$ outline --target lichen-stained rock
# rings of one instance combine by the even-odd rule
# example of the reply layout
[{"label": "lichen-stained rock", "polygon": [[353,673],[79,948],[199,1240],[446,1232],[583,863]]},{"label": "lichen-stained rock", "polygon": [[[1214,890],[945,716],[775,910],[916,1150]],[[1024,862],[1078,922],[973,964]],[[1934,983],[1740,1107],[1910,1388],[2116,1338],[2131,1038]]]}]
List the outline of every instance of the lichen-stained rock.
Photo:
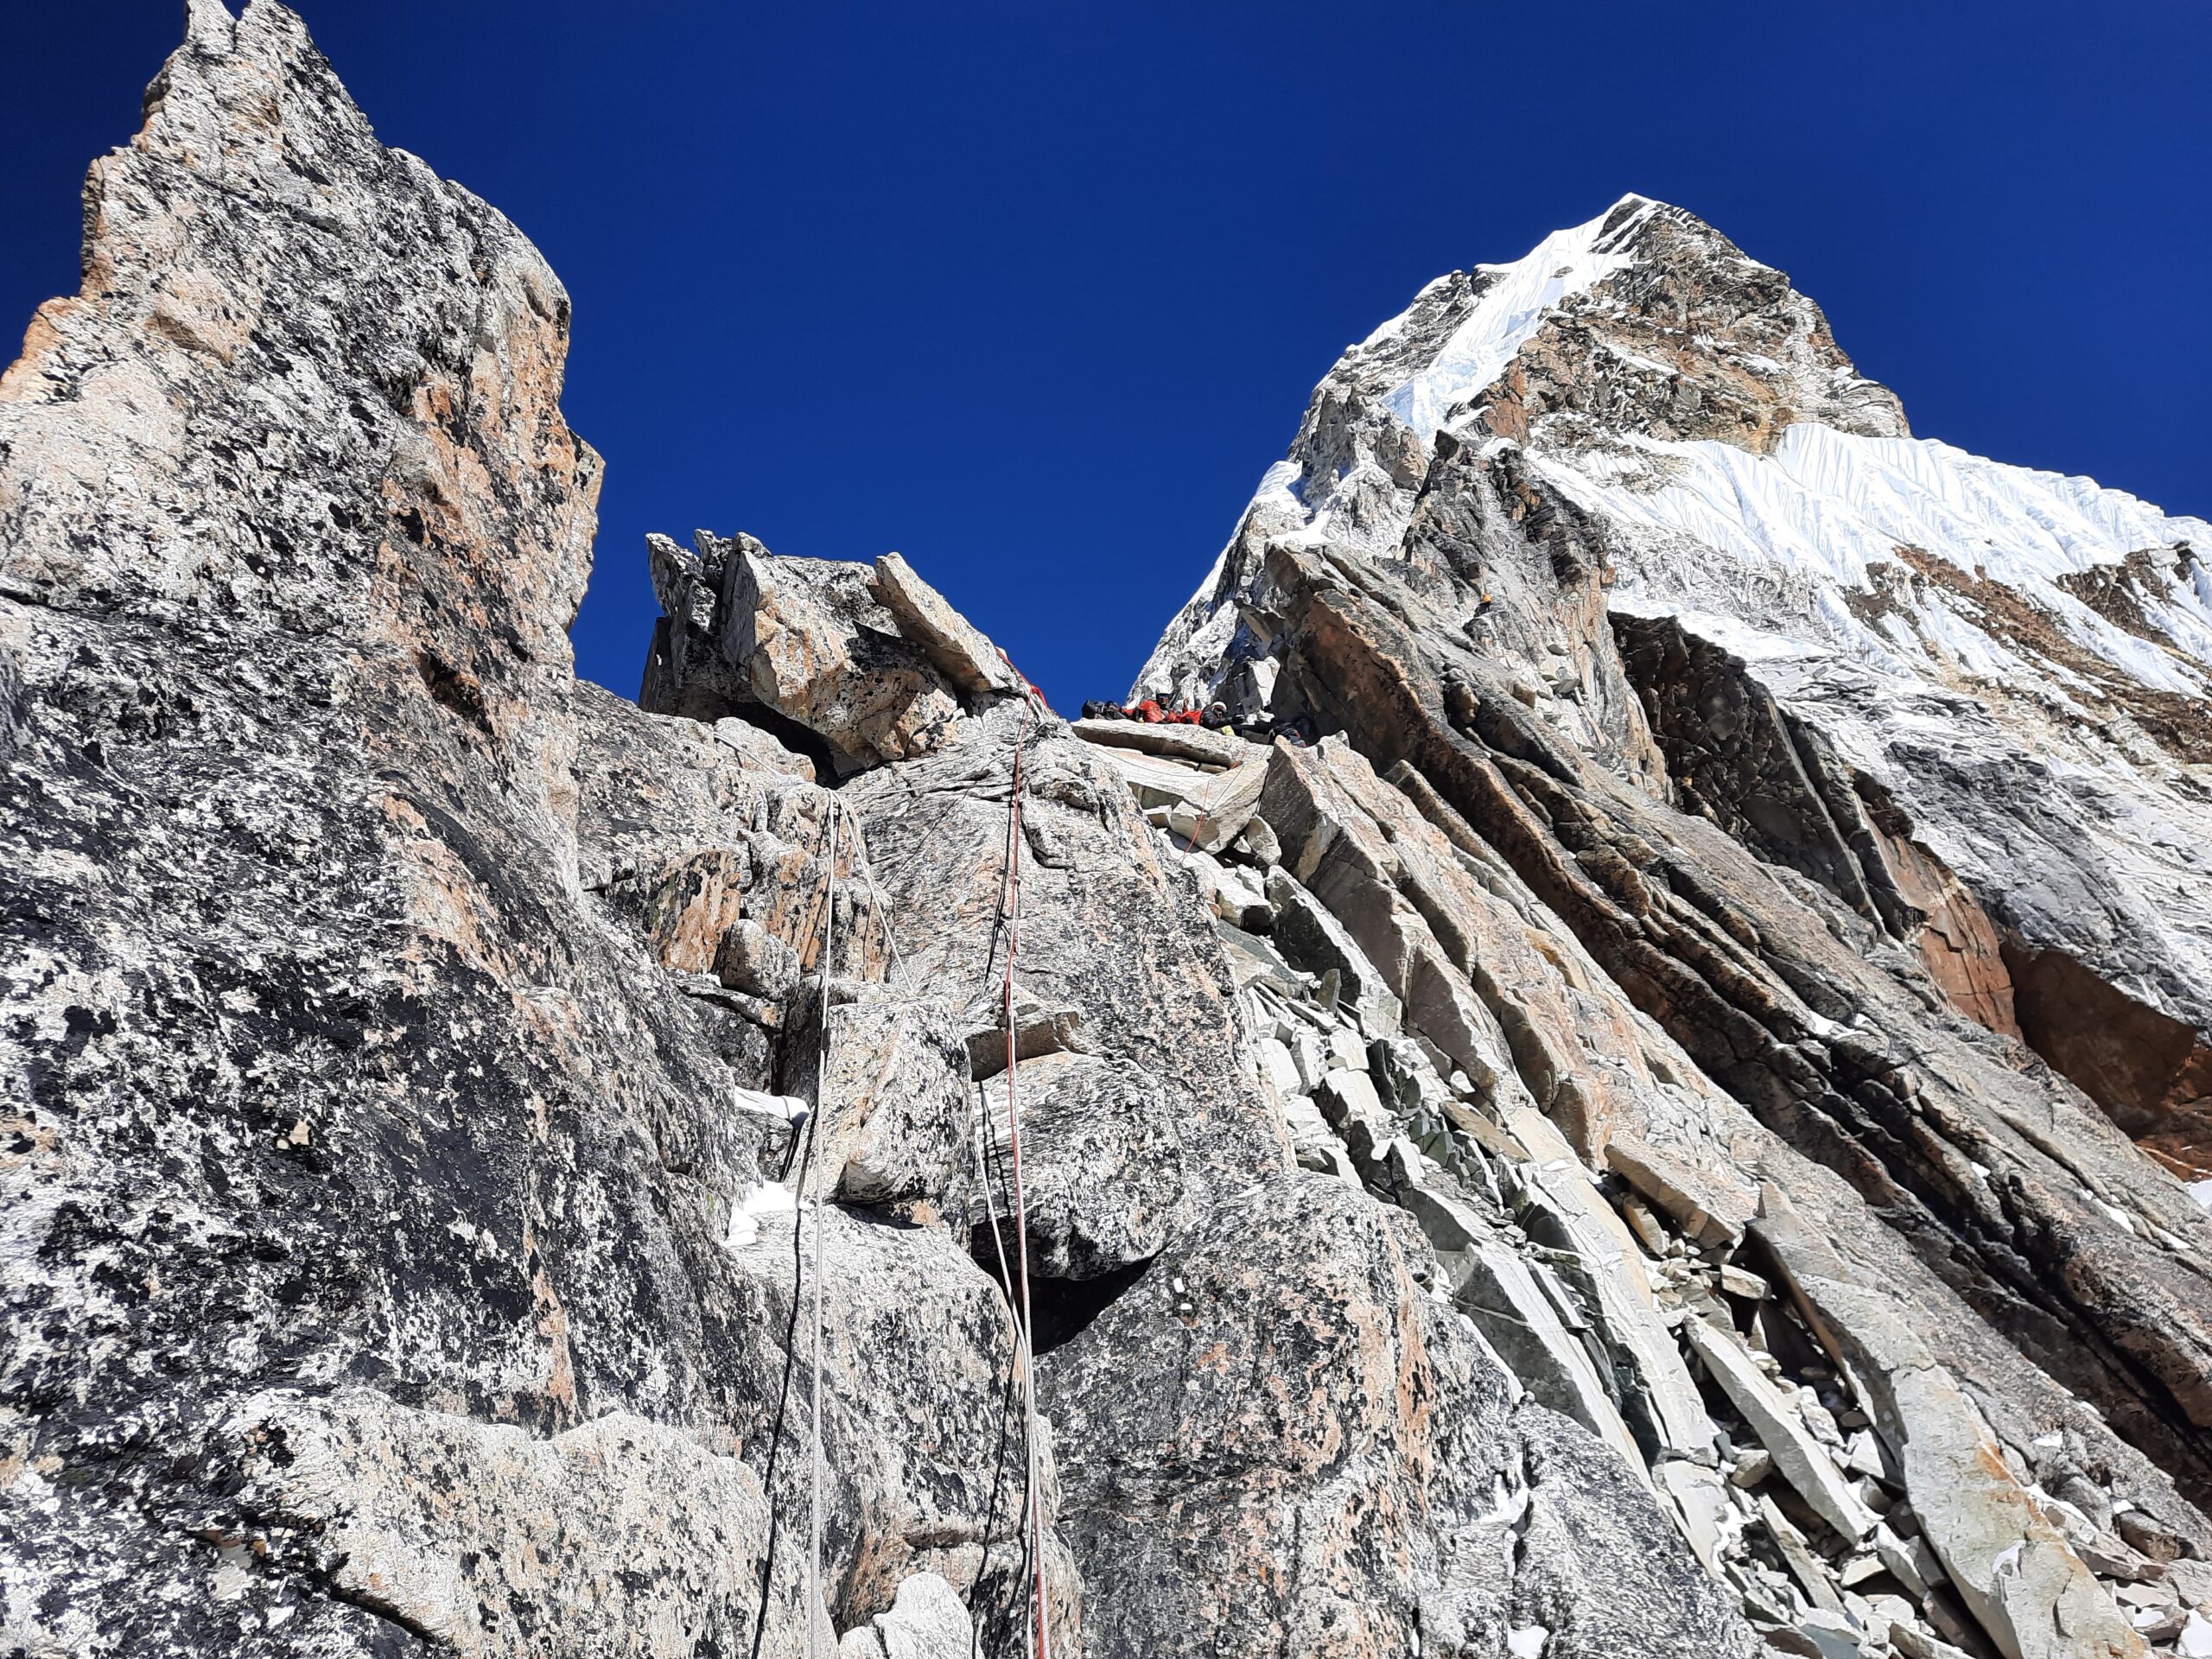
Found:
[{"label": "lichen-stained rock", "polygon": [[[756,922],[806,957],[806,971],[879,980],[887,936],[868,918],[865,849],[781,747],[652,719],[574,681],[566,636],[586,575],[598,465],[557,406],[568,303],[523,237],[488,207],[378,143],[296,18],[267,0],[234,18],[200,0],[143,132],[96,165],[82,295],[44,308],[0,386],[0,1602],[9,1644],[73,1654],[790,1651],[807,1497],[791,1355],[797,1257],[724,1243],[789,1147],[787,1118],[753,1109],[774,1086],[783,1007],[711,971],[733,920]],[[864,1621],[919,1561],[964,1586],[1012,1580],[995,1554],[1018,1499],[995,1479],[1014,1359],[991,1282],[945,1230],[851,1220],[832,1208],[825,1391],[835,1515],[823,1618]],[[834,963],[814,961],[810,916],[834,895],[841,932]]]},{"label": "lichen-stained rock", "polygon": [[[245,1399],[224,1429],[234,1446],[239,1504],[257,1523],[219,1546],[216,1593],[245,1588],[257,1542],[327,1579],[338,1604],[367,1610],[437,1649],[478,1656],[546,1637],[548,1610],[559,1609],[559,1639],[569,1651],[692,1652],[703,1646],[743,1649],[759,1626],[779,1651],[804,1643],[803,1564],[786,1550],[764,1587],[753,1564],[765,1560],[772,1516],[757,1474],[728,1446],[699,1446],[677,1429],[615,1412],[545,1439],[459,1415],[404,1409],[374,1389],[350,1389],[321,1401],[276,1389]],[[293,1643],[314,1643],[320,1609],[309,1605],[301,1621],[276,1626]],[[603,1530],[624,1535],[630,1547],[619,1554],[594,1545]]]},{"label": "lichen-stained rock", "polygon": [[685,550],[664,535],[647,536],[647,571],[664,615],[658,620],[641,685],[639,702],[650,710],[718,723],[733,709],[757,702],[747,662],[724,654],[721,641],[733,559],[740,551],[767,555],[755,539],[742,534],[723,542],[702,530],[695,534],[695,550]]},{"label": "lichen-stained rock", "polygon": [[969,1054],[952,1010],[921,996],[887,995],[877,988],[836,985],[830,996],[827,1071],[823,1070],[819,995],[809,998],[791,1027],[791,1040],[783,1077],[787,1093],[818,1104],[824,1119],[819,1152],[825,1177],[841,1199],[864,1205],[939,1200],[958,1185],[971,1156],[965,1129],[969,1117]]},{"label": "lichen-stained rock", "polygon": [[[1606,1448],[1559,1416],[1523,1408],[1517,1419],[1527,1507],[1520,1518],[1510,1626],[1523,1641],[1517,1649],[1508,1634],[1508,1654],[1532,1651],[1564,1659],[1605,1659],[1624,1654],[1678,1652],[1732,1659],[1755,1652],[1751,1634],[1742,1624],[1733,1598],[1690,1568],[1690,1552],[1632,1483],[1634,1478]],[[1548,1637],[1541,1647],[1528,1639],[1536,1630]]]},{"label": "lichen-stained rock", "polygon": [[[1019,1653],[1026,1592],[1022,1421],[1012,1327],[1002,1296],[944,1228],[914,1226],[825,1205],[825,1601],[836,1628],[846,1630],[892,1607],[899,1586],[916,1572],[937,1572],[969,1599],[992,1655]],[[812,1221],[787,1211],[765,1219],[758,1236],[730,1255],[736,1269],[757,1289],[760,1323],[747,1344],[776,1363],[755,1434],[772,1430],[774,1457],[753,1456],[782,1521],[774,1557],[804,1556],[812,1490],[805,1436],[812,1352],[810,1287],[794,1277],[793,1263],[813,1250]],[[1081,1650],[1085,1592],[1061,1533],[1047,1529],[1045,1551],[1053,1627],[1069,1651]],[[1049,1439],[1039,1455],[1046,1516],[1062,1509]]]},{"label": "lichen-stained rock", "polygon": [[880,609],[865,568],[823,561],[776,558],[741,545],[729,551],[728,607],[721,639],[724,656],[743,666],[760,702],[821,735],[855,765],[907,757],[933,747],[945,724],[958,715],[959,702],[939,682],[925,652],[895,632],[895,620]]},{"label": "lichen-stained rock", "polygon": [[[1174,1223],[1190,1211],[1177,1103],[1159,1079],[1103,1056],[1058,1052],[1021,1062],[1017,1070],[1024,1149],[1027,1226],[1035,1270],[1052,1278],[1089,1279],[1154,1256],[1166,1243]],[[1007,1128],[1007,1074],[1002,1068],[981,1088],[995,1157],[1006,1158],[1012,1150]],[[974,1191],[968,1198],[969,1224],[984,1224],[989,1211],[984,1194]]]},{"label": "lichen-stained rock", "polygon": [[1013,1043],[1008,1045],[1007,1012],[1001,997],[985,996],[969,1003],[967,1020],[970,1076],[976,1081],[987,1080],[1002,1071],[1011,1061],[1017,1064],[1053,1053],[1090,1052],[1092,1040],[1081,1009],[1047,1006],[1025,990],[1018,990],[1012,1012]]},{"label": "lichen-stained rock", "polygon": [[[1176,1243],[1047,1364],[1047,1396],[1059,1427],[1071,1541],[1090,1564],[1089,1651],[1100,1658],[1201,1653],[1400,1655],[1416,1628],[1425,1653],[1504,1658],[1514,1631],[1546,1619],[1560,1655],[1648,1651],[1748,1654],[1751,1635],[1697,1569],[1618,1454],[1530,1402],[1516,1406],[1512,1381],[1465,1327],[1415,1282],[1426,1247],[1386,1211],[1339,1180],[1294,1173],[1254,1188],[1219,1211],[1211,1227]],[[1593,1572],[1596,1540],[1624,1547]]]},{"label": "lichen-stained rock", "polygon": [[[685,855],[721,849],[735,857],[750,836],[769,827],[769,815],[787,793],[793,798],[793,811],[819,812],[819,792],[790,788],[805,776],[763,761],[752,747],[727,744],[718,728],[688,719],[655,717],[588,683],[578,683],[575,695],[589,738],[576,759],[581,882],[586,890],[603,893]],[[820,831],[810,822],[794,832],[803,841],[818,840]]]},{"label": "lichen-stained rock", "polygon": [[848,1632],[839,1648],[840,1659],[972,1659],[976,1637],[967,1609],[952,1586],[938,1574],[921,1572],[901,1582],[890,1611],[876,1615],[870,1628]]},{"label": "lichen-stained rock", "polygon": [[[1031,1108],[1048,1115],[1088,1102],[1080,1133],[1027,1139],[1023,1160],[1043,1192],[1070,1194],[1071,1208],[1049,1207],[1031,1238],[1034,1269],[1090,1274],[1143,1260],[1176,1232],[1198,1224],[1210,1201],[1287,1166],[1287,1149],[1262,1105],[1243,1052],[1220,950],[1188,889],[1174,880],[1120,780],[1058,720],[1005,703],[952,727],[932,754],[860,774],[839,791],[861,823],[889,911],[898,920],[902,965],[894,985],[987,1007],[999,993],[1008,935],[1000,909],[1007,875],[1007,808],[1017,741],[1023,750],[1023,839],[1016,990],[1042,1006],[1078,1014],[1092,1049],[1084,1065],[1047,1055],[1039,1084],[1020,1084]],[[1126,1214],[1109,1229],[1104,1216],[1119,1201]]]},{"label": "lichen-stained rock", "polygon": [[580,740],[576,762],[580,880],[585,891],[647,938],[663,966],[680,976],[716,975],[726,984],[779,1003],[794,991],[798,970],[812,971],[825,932],[823,906],[834,884],[838,917],[834,937],[837,974],[869,980],[882,978],[894,948],[888,919],[868,893],[866,852],[849,817],[836,816],[831,798],[751,744],[733,747],[717,729],[688,719],[655,718],[594,687],[579,684]]}]

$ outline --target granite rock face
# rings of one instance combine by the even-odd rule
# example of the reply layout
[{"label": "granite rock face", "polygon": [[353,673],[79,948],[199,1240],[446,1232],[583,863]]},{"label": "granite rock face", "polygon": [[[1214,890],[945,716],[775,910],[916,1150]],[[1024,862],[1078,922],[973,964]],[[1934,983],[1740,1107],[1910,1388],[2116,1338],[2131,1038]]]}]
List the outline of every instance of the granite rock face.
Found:
[{"label": "granite rock face", "polygon": [[[238,19],[202,0],[133,143],[92,169],[84,293],[44,308],[0,389],[0,696],[4,823],[5,1333],[0,1339],[0,1647],[29,1653],[791,1653],[804,1645],[811,1323],[795,1310],[789,1040],[821,985],[880,986],[891,954],[856,832],[800,758],[755,731],[656,718],[574,680],[565,634],[587,579],[599,463],[560,415],[569,302],[530,245],[493,210],[376,139],[291,13],[260,0]],[[1014,1354],[1000,1295],[956,1238],[834,1204],[824,1218],[823,1423],[830,1479],[822,1628],[868,1624],[918,1572],[988,1599],[1019,1572],[1000,1446]],[[924,1147],[855,1143],[872,1202],[938,1183],[963,1137],[932,1120]],[[725,983],[726,944],[741,929],[782,971]],[[917,1027],[958,1096],[949,1012]],[[842,916],[833,961],[819,959],[824,904]]]},{"label": "granite rock face", "polygon": [[1512,267],[1446,279],[1324,387],[1299,452],[1336,480],[1318,518],[1278,479],[1159,662],[1239,702],[1313,716],[1317,744],[1058,719],[990,642],[896,554],[866,566],[776,556],[742,534],[646,550],[664,612],[636,705],[575,681],[566,636],[588,572],[599,462],[560,412],[568,301],[518,231],[372,133],[289,10],[196,0],[137,141],[93,168],[83,293],[44,308],[0,388],[0,1027],[11,1136],[0,1158],[0,1649],[32,1655],[836,1655],[877,1659],[1031,1653],[1039,1601],[1054,1653],[1604,1659],[1624,1653],[2134,1656],[2212,1627],[2212,1351],[2204,1213],[2084,1095],[2028,1052],[2071,982],[2019,964],[2052,951],[1802,700],[1683,621],[1618,608],[1626,544],[1552,480],[1548,430],[1785,456],[1800,426],[1903,442],[1895,399],[1851,372],[1811,304],[1687,216],[1638,203]]}]

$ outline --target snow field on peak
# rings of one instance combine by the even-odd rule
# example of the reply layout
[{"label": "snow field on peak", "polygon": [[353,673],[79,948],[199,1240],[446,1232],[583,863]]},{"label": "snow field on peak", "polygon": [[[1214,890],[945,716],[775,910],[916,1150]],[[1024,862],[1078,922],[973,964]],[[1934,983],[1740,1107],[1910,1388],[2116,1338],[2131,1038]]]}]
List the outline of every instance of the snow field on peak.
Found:
[{"label": "snow field on peak", "polygon": [[[2212,613],[2202,572],[2186,600],[2156,605],[2155,618],[2193,664],[2116,626],[2058,585],[2058,580],[2146,550],[2212,547],[2212,527],[2201,519],[2170,518],[2140,499],[2084,479],[1993,462],[1935,440],[1866,437],[1804,422],[1790,428],[1766,458],[1719,442],[1625,438],[1607,449],[1573,454],[1537,448],[1531,453],[1544,474],[1578,505],[1622,527],[1659,555],[1620,608],[1658,610],[1657,592],[1699,593],[1751,625],[1789,631],[1793,617],[1763,617],[1742,601],[1747,575],[1775,571],[1803,589],[1825,631],[1893,668],[1925,650],[1904,623],[1876,630],[1839,601],[1841,593],[1872,591],[1870,566],[1900,563],[1899,547],[1912,548],[2027,594],[2057,618],[2077,643],[2150,688],[2204,696],[2212,661]],[[1921,594],[1914,613],[1922,632],[1970,673],[2011,674],[2023,664],[1941,592]]]},{"label": "snow field on peak", "polygon": [[[1560,492],[1616,529],[1630,556],[1611,601],[1625,613],[1673,613],[1748,660],[1816,658],[1840,652],[1877,672],[1919,679],[1942,667],[1982,679],[2034,676],[2063,695],[2089,689],[2082,675],[1993,624],[1974,598],[1928,581],[1875,582],[1871,567],[1909,565],[1897,550],[1908,547],[2012,589],[2054,620],[2075,643],[2146,688],[2193,697],[2212,694],[2212,527],[2084,479],[1995,462],[1936,440],[1859,436],[1800,421],[1765,457],[1714,441],[1668,442],[1624,433],[1587,450],[1554,447],[1540,430],[1527,453]],[[1494,383],[1557,307],[1634,263],[1624,249],[1661,205],[1631,194],[1595,219],[1548,236],[1518,261],[1472,267],[1483,285],[1431,360],[1381,397],[1382,407],[1427,443],[1450,414]],[[1296,458],[1269,467],[1232,537],[1140,676],[1149,685],[1172,662],[1198,662],[1230,646],[1236,616],[1219,587],[1248,530],[1298,546],[1327,543],[1383,558],[1393,553],[1413,502],[1363,449],[1337,475],[1309,478]],[[2058,582],[2142,551],[2159,552],[2162,575],[2182,542],[2198,555],[2188,583],[2156,581],[2133,595],[2172,649],[2118,626]],[[1419,305],[1376,329],[1354,355],[1393,339]],[[1625,207],[1633,209],[1610,234],[1604,227]]]},{"label": "snow field on peak", "polygon": [[[1474,308],[1452,333],[1430,365],[1386,395],[1382,404],[1425,441],[1432,441],[1451,409],[1491,385],[1538,328],[1548,313],[1563,300],[1592,287],[1630,262],[1626,253],[1598,251],[1601,231],[1623,203],[1639,204],[1639,219],[1656,205],[1632,194],[1583,225],[1554,232],[1521,259],[1508,264],[1477,265],[1474,272],[1491,279],[1478,296]],[[1606,240],[1617,248],[1627,241],[1633,219]],[[1396,331],[1401,317],[1383,325],[1370,343]]]},{"label": "snow field on peak", "polygon": [[[2199,900],[2212,871],[2212,823],[2182,760],[2138,732],[2117,738],[2107,723],[2111,686],[2084,670],[2091,655],[2146,688],[2202,699],[2212,676],[2212,588],[2202,563],[2212,528],[2083,479],[1998,463],[1934,440],[1863,437],[1802,423],[1764,459],[1719,443],[1622,437],[1580,453],[1535,443],[1529,456],[1552,486],[1612,531],[1620,577],[1607,602],[1618,613],[1665,617],[1746,662],[1761,684],[1828,739],[1848,766],[1884,783],[1910,817],[1916,837],[2012,929],[2075,954],[2131,996],[2181,1019],[2202,1018],[2190,992],[2212,973],[2212,932]],[[2119,626],[2061,586],[2061,579],[2153,553],[2148,579],[2122,590],[2171,644],[2169,649]],[[1959,570],[1966,580],[1870,581],[1873,564],[1910,567],[1901,545]],[[2004,594],[1974,585],[1985,577],[2061,628],[2082,654],[2062,661]],[[2184,580],[2176,580],[2177,543],[2196,556]]]}]

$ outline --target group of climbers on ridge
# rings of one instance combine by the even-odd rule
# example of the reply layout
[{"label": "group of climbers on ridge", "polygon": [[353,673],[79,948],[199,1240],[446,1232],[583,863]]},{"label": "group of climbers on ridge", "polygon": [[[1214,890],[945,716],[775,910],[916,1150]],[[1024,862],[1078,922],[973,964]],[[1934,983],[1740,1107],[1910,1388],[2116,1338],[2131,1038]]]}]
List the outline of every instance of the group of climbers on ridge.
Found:
[{"label": "group of climbers on ridge", "polygon": [[[1309,715],[1281,719],[1262,708],[1250,715],[1237,717],[1224,701],[1216,700],[1201,708],[1194,706],[1168,707],[1149,696],[1126,705],[1106,700],[1086,701],[1080,712],[1084,719],[1125,720],[1151,724],[1185,724],[1264,742],[1281,735],[1308,747],[1318,739],[1318,728]],[[1497,601],[1488,590],[1481,591],[1478,604],[1463,626],[1471,633],[1485,633]]]},{"label": "group of climbers on ridge", "polygon": [[1107,701],[1090,701],[1082,704],[1083,719],[1120,719],[1151,724],[1185,724],[1262,742],[1283,736],[1301,746],[1310,746],[1316,739],[1316,728],[1310,715],[1279,718],[1262,712],[1255,716],[1239,720],[1222,701],[1216,701],[1201,709],[1194,707],[1168,708],[1149,696],[1127,706]]}]

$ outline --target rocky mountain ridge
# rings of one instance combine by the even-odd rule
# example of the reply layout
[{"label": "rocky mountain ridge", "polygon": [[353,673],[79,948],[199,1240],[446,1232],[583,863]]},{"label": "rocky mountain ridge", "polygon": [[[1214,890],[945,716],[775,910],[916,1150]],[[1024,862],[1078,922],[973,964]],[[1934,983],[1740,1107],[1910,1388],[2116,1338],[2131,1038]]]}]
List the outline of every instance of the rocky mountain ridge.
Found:
[{"label": "rocky mountain ridge", "polygon": [[[1814,303],[1683,211],[1633,197],[1510,265],[1439,280],[1325,378],[1287,461],[1270,472],[1221,560],[1141,676],[1144,689],[1258,695],[1274,660],[1236,607],[1264,582],[1262,550],[1272,540],[1411,560],[1440,499],[1431,453],[1470,447],[1586,524],[1625,665],[1677,794],[1770,859],[1808,874],[1900,937],[1916,931],[1932,972],[1994,1029],[2021,1035],[2185,1178],[2212,1174],[2204,1122],[2212,1010],[2206,1000],[2207,664],[2212,662],[2212,579],[2198,555],[2212,529],[2089,482],[1993,462],[1910,434],[1895,397],[1855,372]],[[1546,717],[1584,748],[1645,779],[1657,774],[1618,682],[1572,660],[1572,639],[1516,636],[1526,621],[1501,612],[1484,631],[1497,653],[1517,657]],[[1804,786],[1764,772],[1831,772],[1826,804],[1808,818],[1777,798]],[[1907,907],[1938,918],[1899,926]]]},{"label": "rocky mountain ridge", "polygon": [[[2041,485],[2025,515],[2069,558],[2044,584],[2145,646],[2165,638],[2166,683],[2086,622],[1933,576],[1884,609],[1831,569],[1763,601],[1671,492],[1623,481],[1624,456],[1704,478],[1709,445],[1779,470],[1805,493],[1821,443],[1883,459],[1893,474],[1910,447],[1896,401],[1842,359],[1815,307],[1680,210],[1634,200],[1515,265],[1433,284],[1319,392],[1233,543],[1147,674],[1245,707],[1310,715],[1319,743],[1099,721],[1069,723],[896,555],[869,566],[780,557],[742,534],[646,550],[663,610],[636,706],[574,679],[566,632],[588,570],[600,463],[559,407],[569,308],[512,225],[419,162],[380,145],[296,16],[273,0],[194,2],[130,147],[96,163],[82,290],[36,318],[0,387],[0,1039],[13,1140],[0,1152],[0,1649],[24,1654],[954,1655],[1231,1653],[1598,1659],[1623,1653],[1904,1655],[1912,1659],[2212,1651],[2212,1220],[2122,1129],[2142,1130],[2053,1035],[2064,976],[2023,953],[2059,954],[2126,1006],[2190,1030],[2185,977],[2201,911],[2152,878],[2184,868],[2167,839],[2127,830],[2189,796],[2194,776],[2161,733],[2202,708],[2185,594],[2162,565],[2092,556],[2049,503],[2136,520],[2105,499]],[[1973,849],[1962,753],[2064,772],[2073,787],[2037,824],[2048,860],[2099,884],[2095,928],[2020,861]],[[2033,643],[2088,735],[1999,709],[1955,643],[1967,619]],[[2146,1144],[2185,1165],[2184,1054],[2160,1082]],[[1922,697],[1850,703],[1846,674],[1913,674]]]}]

